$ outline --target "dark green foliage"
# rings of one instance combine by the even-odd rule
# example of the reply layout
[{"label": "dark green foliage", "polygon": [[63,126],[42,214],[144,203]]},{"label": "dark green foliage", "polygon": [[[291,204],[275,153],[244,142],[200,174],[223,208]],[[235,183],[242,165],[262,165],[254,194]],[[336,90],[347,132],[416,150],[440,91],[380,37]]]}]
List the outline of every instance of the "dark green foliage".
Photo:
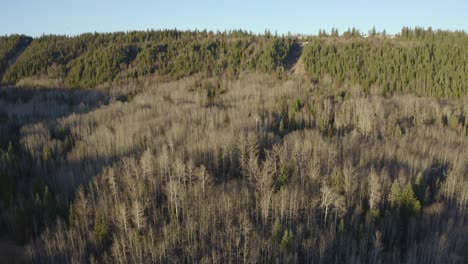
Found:
[{"label": "dark green foliage", "polygon": [[14,58],[19,51],[27,46],[32,40],[33,38],[22,35],[12,35],[10,36],[0,37],[0,81],[3,74],[8,66],[9,62]]},{"label": "dark green foliage", "polygon": [[344,182],[344,178],[342,173],[338,170],[335,170],[332,175],[330,180],[331,186],[334,189],[338,192],[344,191],[343,190]]},{"label": "dark green foliage", "polygon": [[145,45],[135,60],[137,75],[142,76],[154,73],[161,76],[166,76],[176,79],[197,73],[201,73],[206,76],[211,76],[225,73],[229,75],[234,76],[243,71],[251,70],[249,71],[273,72],[282,66],[292,44],[292,40],[284,38],[274,38],[268,39],[246,34],[237,37],[234,32],[228,35],[211,33],[204,35],[199,35],[186,33],[180,38],[176,40],[166,40],[162,42],[152,42]]},{"label": "dark green foliage", "polygon": [[287,132],[293,130],[298,129],[300,124],[296,122],[296,118],[304,106],[303,102],[299,99],[295,99],[284,97],[282,97],[277,100],[276,105],[278,113],[279,120],[278,121],[278,129],[280,134],[283,135]]},{"label": "dark green foliage", "polygon": [[282,226],[280,220],[278,219],[276,219],[272,227],[272,237],[274,241],[279,242],[280,242],[280,235]]},{"label": "dark green foliage", "polygon": [[51,156],[51,152],[49,147],[48,146],[44,146],[43,148],[42,155],[43,162],[44,160],[45,162],[50,160]]},{"label": "dark green foliage", "polygon": [[105,243],[109,238],[109,227],[105,217],[101,214],[96,217],[94,225],[94,237],[97,243],[100,244]]},{"label": "dark green foliage", "polygon": [[4,80],[5,83],[14,84],[25,77],[44,77],[61,80],[70,87],[93,87],[114,81],[120,74],[122,78],[134,78],[154,74],[164,79],[176,79],[198,73],[208,76],[224,74],[235,76],[243,71],[274,72],[281,69],[288,54],[293,41],[291,38],[277,37],[261,37],[241,31],[234,31],[221,33],[189,31],[165,30],[157,31],[101,34],[84,34],[76,37],[54,36],[44,36],[35,40],[16,63],[7,70]]},{"label": "dark green foliage", "polygon": [[344,219],[341,219],[340,222],[338,229],[339,234],[343,234],[345,231],[345,226]]},{"label": "dark green foliage", "polygon": [[288,182],[289,178],[289,170],[285,163],[281,163],[279,168],[278,183],[279,187],[285,186]]},{"label": "dark green foliage", "polygon": [[83,56],[70,63],[70,70],[67,76],[67,82],[70,87],[92,87],[112,81],[120,71],[125,70],[135,57],[138,51],[136,47],[127,45],[121,46],[111,44],[108,46],[98,50],[92,51],[92,54],[88,54],[88,56]]},{"label": "dark green foliage", "polygon": [[460,97],[467,93],[468,71],[468,37],[465,33],[424,30],[420,29],[411,30],[404,27],[400,37],[392,38],[374,38],[368,39],[351,37],[360,35],[356,32],[350,31],[344,36],[351,39],[312,39],[309,44],[304,47],[303,58],[305,68],[310,77],[319,78],[329,74],[337,87],[348,82],[360,85],[366,93],[373,86],[377,86],[383,94],[389,95],[397,93],[403,94],[410,93],[418,95],[425,95],[439,97]]},{"label": "dark green foliage", "polygon": [[[14,84],[22,79],[30,77],[44,77],[54,80],[60,80],[69,87],[92,87],[111,83],[116,80],[138,78],[154,74],[163,80],[177,79],[195,74],[206,76],[226,75],[234,77],[245,71],[255,71],[269,73],[281,73],[284,69],[285,60],[291,49],[294,39],[290,37],[279,37],[267,32],[262,37],[242,31],[219,32],[163,30],[157,31],[98,34],[83,34],[75,37],[57,36],[44,36],[34,40],[15,64],[8,68],[3,79],[3,83]],[[373,87],[377,87],[382,94],[409,93],[441,97],[458,97],[466,95],[468,46],[468,38],[464,32],[453,32],[403,28],[399,36],[390,38],[372,28],[368,39],[363,38],[359,30],[352,28],[343,33],[340,39],[337,29],[332,29],[331,34],[321,29],[318,38],[310,38],[303,52],[303,60],[306,71],[312,78],[320,78],[327,75],[331,77],[335,86],[359,84],[366,93]],[[8,60],[29,38],[22,36],[11,36],[0,39],[4,45],[0,45],[0,72],[4,71]]]},{"label": "dark green foliage", "polygon": [[279,132],[281,135],[285,133],[284,123],[283,119],[281,119],[278,127],[279,131]]},{"label": "dark green foliage", "polygon": [[[8,69],[3,79],[4,83],[14,84],[19,80],[25,77],[45,75],[49,72],[56,76],[59,75],[63,76],[67,74],[66,64],[85,52],[89,43],[93,38],[91,34],[85,34],[80,36],[80,38],[71,38],[63,36],[44,36],[38,39],[35,39],[29,47],[25,51],[15,64]],[[48,68],[57,68],[53,71]]]},{"label": "dark green foliage", "polygon": [[289,250],[291,249],[294,237],[294,236],[291,231],[287,229],[287,230],[284,231],[280,244],[281,248],[284,250]]},{"label": "dark green foliage", "polygon": [[75,226],[76,222],[76,215],[75,208],[73,204],[70,204],[69,211],[68,223],[70,227],[71,227]]},{"label": "dark green foliage", "polygon": [[369,219],[373,221],[377,220],[380,216],[380,210],[377,208],[370,208],[368,213]]},{"label": "dark green foliage", "polygon": [[412,186],[410,184],[402,185],[398,182],[394,182],[391,188],[389,200],[392,208],[396,208],[400,210],[403,216],[418,216],[421,212],[421,206],[420,202],[416,197],[413,190]]}]

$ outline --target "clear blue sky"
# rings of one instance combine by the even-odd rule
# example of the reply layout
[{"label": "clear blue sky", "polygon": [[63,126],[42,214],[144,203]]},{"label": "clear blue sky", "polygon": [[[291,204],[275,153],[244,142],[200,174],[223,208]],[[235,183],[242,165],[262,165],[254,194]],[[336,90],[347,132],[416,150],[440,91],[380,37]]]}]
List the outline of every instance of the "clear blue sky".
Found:
[{"label": "clear blue sky", "polygon": [[168,0],[164,1],[154,0],[72,0],[3,0],[1,3],[0,30],[1,35],[16,33],[38,36],[46,33],[74,35],[86,32],[105,32],[170,28],[185,29],[206,29],[210,30],[241,29],[262,32],[267,28],[280,34],[293,33],[316,34],[321,27],[329,31],[333,26],[342,31],[353,26],[366,33],[373,25],[380,31],[385,28],[388,33],[399,32],[403,26],[431,26],[435,29],[468,30],[468,0],[350,0],[294,1],[288,0],[278,1],[272,0],[268,1],[240,0],[234,1],[212,0],[205,1],[201,0]]}]

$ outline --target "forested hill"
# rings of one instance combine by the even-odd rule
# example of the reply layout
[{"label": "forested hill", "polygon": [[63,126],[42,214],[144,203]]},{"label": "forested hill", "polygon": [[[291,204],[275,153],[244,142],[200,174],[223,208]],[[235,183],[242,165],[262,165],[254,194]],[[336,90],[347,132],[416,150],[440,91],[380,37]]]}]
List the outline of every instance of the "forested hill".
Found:
[{"label": "forested hill", "polygon": [[17,56],[30,44],[33,39],[29,37],[22,35],[13,35],[6,37],[0,37],[0,81],[8,67],[10,63],[13,63]]},{"label": "forested hill", "polygon": [[122,79],[135,78],[152,74],[159,76],[165,79],[177,79],[197,73],[208,75],[215,75],[224,74],[235,75],[241,71],[274,72],[282,67],[292,43],[292,38],[276,37],[270,35],[258,36],[240,31],[235,31],[227,33],[198,32],[169,30],[158,31],[100,34],[84,34],[76,37],[54,36],[44,36],[35,40],[13,67],[8,70],[2,81],[6,84],[14,84],[24,78],[33,77],[38,77],[63,80],[64,85],[70,87],[92,87],[111,82],[118,78]]},{"label": "forested hill", "polygon": [[[32,43],[13,65],[9,67],[2,79],[2,83],[10,85],[38,79],[53,81],[61,86],[73,88],[88,88],[103,85],[110,86],[114,83],[155,75],[159,80],[172,80],[196,74],[207,76],[222,75],[235,78],[240,72],[284,73],[288,54],[292,54],[293,42],[305,43],[302,58],[307,76],[320,81],[326,79],[330,81],[336,86],[350,86],[357,85],[367,92],[373,89],[387,95],[408,93],[438,97],[460,97],[466,94],[468,89],[468,35],[463,32],[435,31],[431,30],[403,28],[397,36],[386,36],[372,31],[366,38],[356,30],[350,30],[340,35],[333,29],[331,35],[321,31],[318,37],[299,38],[288,36],[276,36],[267,32],[261,36],[242,31],[219,32],[170,30],[103,34],[89,33],[73,37],[49,35],[34,39]],[[11,44],[16,36],[9,36],[1,39],[0,66],[5,67],[6,62],[17,47]]]},{"label": "forested hill", "polygon": [[365,91],[375,85],[379,86],[381,92],[385,95],[396,93],[411,93],[420,96],[451,97],[459,97],[465,95],[468,90],[468,36],[464,33],[435,32],[420,30],[411,30],[404,28],[399,36],[395,38],[386,39],[376,35],[365,38],[335,38],[331,40],[327,38],[313,38],[305,48],[303,60],[309,76],[321,76],[328,73],[338,85],[347,82],[353,84],[360,84]]}]

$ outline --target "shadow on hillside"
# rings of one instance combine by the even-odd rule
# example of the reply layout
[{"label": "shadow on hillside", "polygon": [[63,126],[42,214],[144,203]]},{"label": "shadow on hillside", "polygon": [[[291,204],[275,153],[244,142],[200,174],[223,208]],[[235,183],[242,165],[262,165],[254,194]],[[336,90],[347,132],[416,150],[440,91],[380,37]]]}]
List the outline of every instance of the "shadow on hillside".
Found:
[{"label": "shadow on hillside", "polygon": [[0,111],[11,115],[15,115],[20,122],[22,117],[27,119],[27,122],[44,120],[57,118],[74,113],[85,113],[91,111],[100,106],[108,104],[110,99],[103,91],[89,89],[87,90],[81,89],[47,88],[29,88],[7,87],[0,87]]},{"label": "shadow on hillside", "polygon": [[[119,159],[117,156],[107,157],[91,157],[73,161],[67,161],[68,151],[73,148],[73,138],[68,130],[59,127],[59,120],[69,116],[89,113],[111,102],[109,95],[102,91],[90,89],[86,90],[49,88],[34,88],[0,87],[0,150],[6,150],[12,147],[13,163],[5,165],[8,173],[14,181],[15,190],[19,204],[13,203],[1,209],[17,217],[13,212],[19,211],[23,213],[23,222],[14,221],[13,228],[7,228],[0,223],[0,234],[4,234],[11,238],[15,237],[17,243],[22,244],[39,235],[45,226],[54,225],[55,221],[42,223],[42,214],[30,209],[35,207],[34,202],[35,188],[42,192],[44,186],[48,186],[50,192],[55,194],[56,205],[54,218],[59,217],[66,217],[70,201],[73,201],[78,186],[82,185],[86,186],[91,178],[101,172],[103,168]],[[43,123],[40,128],[31,130],[31,134],[38,134],[38,141],[42,136],[43,131],[50,133],[51,140],[62,143],[66,147],[58,153],[52,152],[49,158],[33,157],[30,150],[25,149],[20,132],[22,127],[33,125],[39,123]],[[37,143],[38,147],[43,143]],[[35,230],[31,229],[35,224]]]},{"label": "shadow on hillside", "polygon": [[302,54],[303,47],[301,43],[297,42],[294,42],[291,47],[290,51],[285,60],[285,69],[290,72],[297,63]]},{"label": "shadow on hillside", "polygon": [[49,88],[29,88],[7,87],[0,87],[0,147],[5,147],[9,142],[13,142],[18,139],[20,127],[29,124],[44,122],[47,124],[54,123],[60,118],[68,116],[72,114],[82,114],[90,112],[103,105],[107,105],[110,101],[110,97],[103,92],[98,90],[83,90],[71,89]]},{"label": "shadow on hillside", "polygon": [[18,59],[21,55],[32,42],[34,40],[30,37],[22,36],[19,42],[16,47],[16,51],[11,57],[7,57],[7,63],[6,67],[2,69],[0,67],[0,82],[2,81],[3,77],[7,71],[9,67],[10,67],[15,64]]}]

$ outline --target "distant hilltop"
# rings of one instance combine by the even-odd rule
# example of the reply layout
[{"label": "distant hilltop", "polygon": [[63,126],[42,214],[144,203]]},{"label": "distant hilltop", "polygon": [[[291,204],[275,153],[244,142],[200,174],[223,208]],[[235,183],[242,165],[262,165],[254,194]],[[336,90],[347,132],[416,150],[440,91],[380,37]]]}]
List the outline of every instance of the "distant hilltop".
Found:
[{"label": "distant hilltop", "polygon": [[[468,52],[467,35],[464,31],[447,31],[418,28],[403,28],[399,34],[391,35],[373,29],[364,34],[353,28],[340,34],[336,28],[329,32],[322,30],[315,36],[298,34],[279,35],[266,31],[262,35],[240,30],[222,32],[165,30],[106,33],[87,33],[74,37],[67,36],[47,35],[37,38],[16,35],[1,37],[0,64],[1,84],[8,85],[77,88],[111,87],[120,83],[136,82],[149,77],[158,81],[174,80],[197,74],[207,77],[222,76],[236,79],[239,74],[247,72],[271,74],[278,77],[290,74],[298,55],[303,66],[299,72],[307,77],[318,81],[324,77],[330,77],[333,85],[357,85],[365,91],[375,88],[389,94],[398,93],[424,94],[439,97],[460,97],[467,93],[468,74],[462,65],[467,65]],[[296,42],[301,42],[301,51],[297,50]],[[406,45],[409,40],[412,44]]]}]

